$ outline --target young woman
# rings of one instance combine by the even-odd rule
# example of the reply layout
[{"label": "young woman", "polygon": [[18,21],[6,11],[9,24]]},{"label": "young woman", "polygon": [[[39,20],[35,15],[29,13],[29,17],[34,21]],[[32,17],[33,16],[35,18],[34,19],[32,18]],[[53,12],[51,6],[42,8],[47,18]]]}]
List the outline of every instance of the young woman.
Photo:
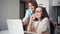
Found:
[{"label": "young woman", "polygon": [[45,12],[44,12],[42,7],[38,6],[40,7],[37,7],[34,15],[32,16],[31,16],[27,29],[28,32],[30,32],[30,31],[35,33],[38,34],[50,34],[50,30],[49,19],[48,15],[45,15]]},{"label": "young woman", "polygon": [[28,6],[28,10],[27,8],[25,16],[22,21],[23,23],[24,26],[27,22],[28,24],[28,22],[30,18],[33,14],[38,5],[36,1],[34,0],[35,1],[32,0],[31,1],[27,1],[28,3],[27,2]]}]

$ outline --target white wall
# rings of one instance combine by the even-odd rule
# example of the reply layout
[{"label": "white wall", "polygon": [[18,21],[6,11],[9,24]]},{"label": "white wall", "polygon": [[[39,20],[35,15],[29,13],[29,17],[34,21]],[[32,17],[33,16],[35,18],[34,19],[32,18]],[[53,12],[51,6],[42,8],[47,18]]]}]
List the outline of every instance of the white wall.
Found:
[{"label": "white wall", "polygon": [[60,6],[60,2],[59,4],[60,0],[52,0],[52,6]]},{"label": "white wall", "polygon": [[19,18],[19,0],[9,0],[9,10],[10,16],[8,17],[15,19]]},{"label": "white wall", "polygon": [[51,13],[53,12],[52,9],[52,0],[49,0],[49,15],[51,18],[53,14]]},{"label": "white wall", "polygon": [[18,19],[19,17],[19,0],[0,0],[0,30],[3,29],[7,29],[6,19],[10,19],[8,18],[14,19]]}]

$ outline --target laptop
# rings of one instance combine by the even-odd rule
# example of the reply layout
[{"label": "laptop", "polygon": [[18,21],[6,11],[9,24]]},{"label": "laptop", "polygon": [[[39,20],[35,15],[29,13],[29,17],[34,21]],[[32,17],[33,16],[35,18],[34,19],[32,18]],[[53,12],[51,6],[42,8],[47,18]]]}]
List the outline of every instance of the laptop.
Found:
[{"label": "laptop", "polygon": [[33,32],[28,32],[23,30],[23,27],[21,19],[7,19],[7,23],[8,29],[10,34],[33,34]]}]

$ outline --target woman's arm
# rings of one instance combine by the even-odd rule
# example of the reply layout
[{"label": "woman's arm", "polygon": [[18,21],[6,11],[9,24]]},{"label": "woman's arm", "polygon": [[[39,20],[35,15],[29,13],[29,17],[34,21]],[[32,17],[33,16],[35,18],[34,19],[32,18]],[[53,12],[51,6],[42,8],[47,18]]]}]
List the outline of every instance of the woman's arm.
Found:
[{"label": "woman's arm", "polygon": [[28,32],[32,30],[32,19],[30,19],[27,29]]},{"label": "woman's arm", "polygon": [[26,10],[25,16],[22,21],[23,22],[23,26],[24,25],[27,23],[30,16],[28,15],[30,15],[29,10]]},{"label": "woman's arm", "polygon": [[28,25],[27,29],[28,33],[29,31],[37,33],[36,32],[36,30],[35,29],[31,29],[33,28],[32,23],[33,23],[31,19]]}]

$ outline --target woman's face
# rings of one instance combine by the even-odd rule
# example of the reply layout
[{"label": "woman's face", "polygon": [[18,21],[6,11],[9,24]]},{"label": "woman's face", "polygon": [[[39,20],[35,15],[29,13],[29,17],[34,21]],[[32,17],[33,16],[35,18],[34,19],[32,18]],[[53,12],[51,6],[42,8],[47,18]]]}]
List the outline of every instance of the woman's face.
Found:
[{"label": "woman's face", "polygon": [[35,9],[35,7],[30,3],[28,3],[29,10],[30,8],[33,12]]},{"label": "woman's face", "polygon": [[37,18],[40,18],[42,15],[42,8],[38,8],[40,7],[36,8],[36,9],[35,13]]}]

